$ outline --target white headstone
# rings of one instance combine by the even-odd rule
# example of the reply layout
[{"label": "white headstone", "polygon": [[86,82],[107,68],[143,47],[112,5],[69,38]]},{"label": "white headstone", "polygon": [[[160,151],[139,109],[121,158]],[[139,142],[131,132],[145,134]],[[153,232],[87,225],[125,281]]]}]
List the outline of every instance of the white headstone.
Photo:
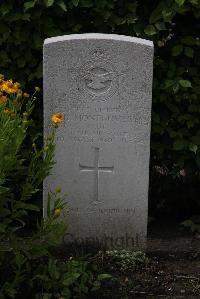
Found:
[{"label": "white headstone", "polygon": [[56,162],[51,175],[46,180],[44,184],[44,212],[46,208],[46,196],[47,192],[59,186],[64,193],[69,193],[68,199],[69,215],[65,217],[68,224],[68,230],[65,236],[65,242],[74,242],[78,244],[96,243],[107,248],[145,248],[147,228],[149,167],[152,83],[153,43],[147,40],[126,36],[107,34],[80,34],[50,38],[45,40],[44,47],[44,125],[46,134],[52,113],[62,113],[65,119],[64,123],[57,129],[55,158]]}]

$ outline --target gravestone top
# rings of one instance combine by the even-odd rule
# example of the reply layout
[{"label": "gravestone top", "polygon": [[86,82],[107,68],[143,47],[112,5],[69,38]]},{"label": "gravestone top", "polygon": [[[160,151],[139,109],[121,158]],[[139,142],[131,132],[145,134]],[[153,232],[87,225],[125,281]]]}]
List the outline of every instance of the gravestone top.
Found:
[{"label": "gravestone top", "polygon": [[60,36],[53,37],[45,39],[44,44],[44,45],[47,44],[51,43],[60,42],[71,40],[74,40],[79,39],[77,40],[91,39],[110,40],[122,41],[142,44],[145,45],[152,47],[153,47],[153,42],[151,41],[135,37],[128,36],[122,35],[113,34],[93,33],[86,33],[82,34],[75,34]]},{"label": "gravestone top", "polygon": [[68,194],[69,215],[64,218],[68,224],[68,229],[64,241],[84,244],[90,242],[108,248],[144,248],[146,243],[147,223],[150,137],[151,115],[151,103],[153,60],[153,42],[128,36],[109,34],[90,33],[55,37],[45,40],[44,47],[44,133],[48,132],[51,115],[56,112],[63,114],[65,121],[57,130],[56,134],[55,163],[51,175],[44,181],[44,215],[46,210],[46,204],[47,192],[60,186],[63,192]]}]

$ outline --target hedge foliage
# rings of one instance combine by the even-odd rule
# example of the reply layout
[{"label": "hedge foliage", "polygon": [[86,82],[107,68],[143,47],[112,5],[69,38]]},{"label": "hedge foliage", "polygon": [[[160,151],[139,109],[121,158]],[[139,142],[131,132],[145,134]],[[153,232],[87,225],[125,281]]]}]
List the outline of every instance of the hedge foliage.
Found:
[{"label": "hedge foliage", "polygon": [[199,41],[200,23],[200,0],[148,0],[144,1],[126,0],[3,0],[0,5],[0,64],[1,72],[24,83],[31,82],[35,83],[42,79],[42,50],[43,40],[48,37],[65,34],[91,32],[98,32],[122,34],[141,37],[153,40],[155,47],[154,74],[153,101],[152,139],[152,165],[166,166],[169,170],[178,171],[184,168],[186,172],[199,175],[200,159],[200,78],[199,73],[200,62]]}]

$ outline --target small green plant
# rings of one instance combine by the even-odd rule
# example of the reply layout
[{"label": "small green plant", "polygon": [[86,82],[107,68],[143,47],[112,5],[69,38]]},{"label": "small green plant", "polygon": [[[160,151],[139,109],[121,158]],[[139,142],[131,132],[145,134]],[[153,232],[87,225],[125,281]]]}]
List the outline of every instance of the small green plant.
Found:
[{"label": "small green plant", "polygon": [[50,298],[48,299],[63,298],[67,299],[70,298],[81,298],[81,296],[85,295],[100,288],[101,284],[101,281],[110,278],[111,276],[107,274],[95,274],[96,271],[86,261],[80,260],[75,260],[71,258],[67,261],[63,262],[56,260],[50,259],[46,265],[42,265],[37,271],[41,274],[36,274],[33,279],[34,282],[38,289],[43,290],[38,293],[35,298]]},{"label": "small green plant", "polygon": [[[43,179],[48,175],[53,164],[55,127],[53,127],[45,142],[44,148],[36,143],[40,134],[32,135],[30,133],[33,123],[30,117],[34,107],[34,103],[36,99],[35,95],[38,90],[37,87],[32,97],[22,91],[20,84],[11,80],[5,80],[1,74],[0,79],[0,249],[0,272],[2,277],[0,290],[1,298],[14,298],[21,293],[24,283],[31,288],[30,281],[31,283],[30,275],[35,261],[48,255],[50,246],[56,246],[61,240],[61,235],[65,232],[65,227],[62,222],[58,223],[56,219],[55,210],[63,206],[63,201],[56,195],[50,194],[48,201],[54,198],[54,208],[46,219],[42,220],[40,216],[40,208],[37,204],[33,203],[33,199],[38,195],[42,185]],[[35,225],[34,229],[30,230],[29,219],[32,213],[38,214],[38,221]]]},{"label": "small green plant", "polygon": [[[63,114],[56,113],[51,116],[52,126],[43,146],[38,142],[39,134],[33,134],[31,130],[33,123],[30,117],[34,108],[35,94],[31,97],[22,91],[19,83],[14,83],[10,80],[6,80],[0,75],[0,274],[1,278],[0,299],[19,298],[41,298],[45,299],[52,298],[75,298],[81,294],[85,294],[99,288],[101,280],[109,277],[105,274],[99,274],[86,262],[72,259],[62,262],[55,259],[52,253],[53,248],[61,243],[66,227],[64,223],[58,219],[67,204],[59,188],[48,194],[47,205],[47,214],[45,218],[41,218],[41,208],[35,201],[40,194],[43,181],[49,173],[53,164],[55,130],[64,120]],[[38,220],[30,227],[30,217],[34,212]]]},{"label": "small green plant", "polygon": [[105,257],[108,262],[114,264],[118,267],[120,271],[125,272],[130,271],[134,271],[142,267],[148,263],[148,259],[143,251],[137,251],[117,250],[112,250],[110,251],[106,251],[105,253]]},{"label": "small green plant", "polygon": [[180,224],[182,227],[183,228],[191,232],[192,233],[200,233],[200,222],[198,218],[198,221],[192,220],[193,219],[188,219],[180,223]]}]

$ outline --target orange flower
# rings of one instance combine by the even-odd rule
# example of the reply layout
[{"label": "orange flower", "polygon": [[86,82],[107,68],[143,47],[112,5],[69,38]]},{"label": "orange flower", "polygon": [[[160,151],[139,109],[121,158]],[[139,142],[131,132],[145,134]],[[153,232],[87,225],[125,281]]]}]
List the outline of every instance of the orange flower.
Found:
[{"label": "orange flower", "polygon": [[0,104],[5,104],[7,101],[7,97],[2,94],[0,94]]},{"label": "orange flower", "polygon": [[13,82],[12,80],[6,80],[8,81],[4,81],[1,85],[1,89],[2,91],[7,93],[9,94],[18,93],[20,91],[19,86],[20,88],[20,84],[18,82],[14,83]]},{"label": "orange flower", "polygon": [[60,113],[56,113],[52,115],[51,119],[53,123],[53,124],[57,125],[63,122],[64,120],[64,116]]},{"label": "orange flower", "polygon": [[10,114],[11,112],[12,111],[8,108],[6,108],[5,107],[4,112]]},{"label": "orange flower", "polygon": [[4,113],[8,114],[9,116],[14,117],[16,116],[16,113],[11,110],[12,109],[6,108],[4,109]]},{"label": "orange flower", "polygon": [[20,88],[21,86],[22,85],[18,82],[15,82],[14,85],[16,88]]}]

